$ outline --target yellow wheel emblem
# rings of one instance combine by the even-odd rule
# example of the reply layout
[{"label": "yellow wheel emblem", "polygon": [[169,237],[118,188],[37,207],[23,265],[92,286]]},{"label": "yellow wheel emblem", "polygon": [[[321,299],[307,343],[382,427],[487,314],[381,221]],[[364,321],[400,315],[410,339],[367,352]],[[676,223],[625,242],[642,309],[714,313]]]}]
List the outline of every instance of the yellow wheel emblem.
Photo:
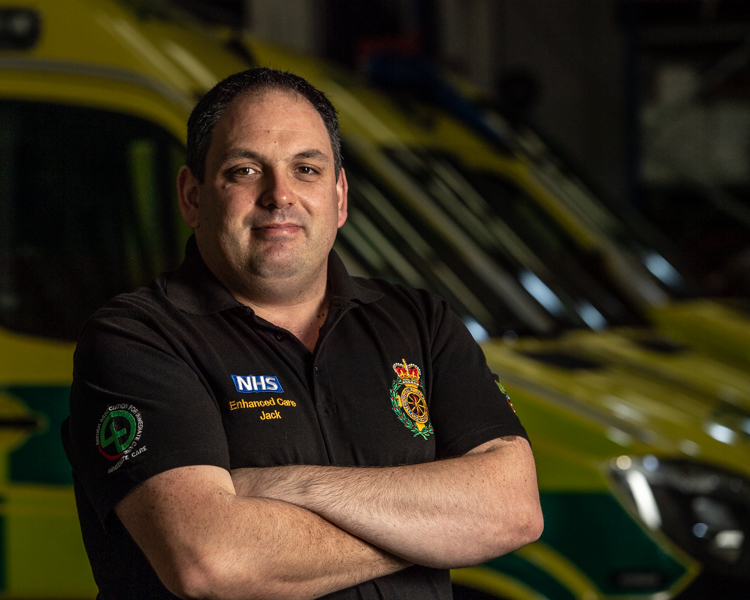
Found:
[{"label": "yellow wheel emblem", "polygon": [[401,406],[409,417],[415,422],[423,424],[427,422],[429,418],[428,411],[424,395],[418,388],[406,385],[400,396]]}]

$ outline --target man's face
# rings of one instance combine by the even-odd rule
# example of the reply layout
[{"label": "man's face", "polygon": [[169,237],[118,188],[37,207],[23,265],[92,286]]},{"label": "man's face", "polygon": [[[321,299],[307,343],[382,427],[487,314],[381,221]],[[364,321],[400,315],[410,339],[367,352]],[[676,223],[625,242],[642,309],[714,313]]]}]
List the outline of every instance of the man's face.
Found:
[{"label": "man's face", "polygon": [[207,156],[204,183],[200,184],[188,174],[181,173],[181,206],[186,222],[194,228],[199,247],[206,263],[232,291],[242,293],[248,284],[262,280],[275,281],[299,279],[302,283],[325,272],[326,260],[338,229],[346,220],[346,180],[343,171],[336,182],[333,152],[328,134],[321,117],[308,101],[297,95],[274,91],[260,95],[240,96],[232,102],[216,124]]}]

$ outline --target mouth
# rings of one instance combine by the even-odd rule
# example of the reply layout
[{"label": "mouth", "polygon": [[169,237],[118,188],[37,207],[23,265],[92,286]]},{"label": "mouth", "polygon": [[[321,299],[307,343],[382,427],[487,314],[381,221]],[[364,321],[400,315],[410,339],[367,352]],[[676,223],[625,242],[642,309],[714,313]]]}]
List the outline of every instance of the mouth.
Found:
[{"label": "mouth", "polygon": [[292,236],[298,233],[302,230],[302,226],[295,223],[267,223],[269,224],[260,225],[253,227],[252,230],[264,236],[273,237],[285,237]]}]

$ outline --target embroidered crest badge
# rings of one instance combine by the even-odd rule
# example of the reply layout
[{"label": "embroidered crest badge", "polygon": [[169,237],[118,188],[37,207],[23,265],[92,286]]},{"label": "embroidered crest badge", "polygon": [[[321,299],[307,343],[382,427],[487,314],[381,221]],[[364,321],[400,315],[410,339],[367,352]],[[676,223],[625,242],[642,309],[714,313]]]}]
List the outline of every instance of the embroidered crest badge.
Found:
[{"label": "embroidered crest badge", "polygon": [[401,363],[395,363],[393,368],[397,375],[397,379],[393,381],[390,396],[392,407],[398,418],[414,435],[414,437],[420,436],[425,440],[435,432],[429,420],[429,413],[426,401],[424,386],[421,382],[421,370],[414,364],[407,364],[403,358]]},{"label": "embroidered crest badge", "polygon": [[514,406],[511,401],[510,397],[506,391],[503,385],[500,384],[499,381],[496,381],[496,384],[504,396],[511,409],[512,409],[514,413],[516,412]]}]

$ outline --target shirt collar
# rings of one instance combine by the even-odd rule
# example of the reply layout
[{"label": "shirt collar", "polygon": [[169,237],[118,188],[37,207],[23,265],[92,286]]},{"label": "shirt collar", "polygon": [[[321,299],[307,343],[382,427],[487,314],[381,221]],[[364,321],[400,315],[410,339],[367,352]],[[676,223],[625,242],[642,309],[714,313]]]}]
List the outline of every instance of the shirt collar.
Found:
[{"label": "shirt collar", "polygon": [[[166,276],[165,292],[170,301],[179,309],[187,313],[197,315],[207,315],[242,306],[214,275],[202,259],[193,235],[186,244],[185,259],[178,269]],[[370,303],[382,297],[382,293],[368,288],[359,283],[348,274],[342,261],[335,251],[331,249],[328,260],[328,281],[331,297],[339,297],[346,300]]]}]

